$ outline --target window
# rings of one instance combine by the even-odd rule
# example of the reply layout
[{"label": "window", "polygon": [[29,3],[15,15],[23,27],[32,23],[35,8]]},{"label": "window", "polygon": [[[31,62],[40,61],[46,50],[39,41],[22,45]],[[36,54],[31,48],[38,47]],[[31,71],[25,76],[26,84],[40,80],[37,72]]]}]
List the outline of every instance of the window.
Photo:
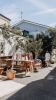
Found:
[{"label": "window", "polygon": [[23,32],[23,36],[26,36],[24,37],[29,36],[29,31],[24,30]]}]

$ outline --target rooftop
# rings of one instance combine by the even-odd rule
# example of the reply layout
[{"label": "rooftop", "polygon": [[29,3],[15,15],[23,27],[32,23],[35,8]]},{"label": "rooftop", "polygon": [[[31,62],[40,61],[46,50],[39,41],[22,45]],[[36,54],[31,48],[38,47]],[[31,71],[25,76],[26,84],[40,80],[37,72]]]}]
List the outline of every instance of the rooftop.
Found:
[{"label": "rooftop", "polygon": [[8,18],[2,14],[0,14],[0,16],[1,16],[10,21],[12,20]]},{"label": "rooftop", "polygon": [[50,26],[45,25],[34,22],[27,20],[23,20],[25,19],[22,20],[14,25],[15,26],[16,26],[24,22],[35,25],[38,25],[44,27],[49,28]]}]

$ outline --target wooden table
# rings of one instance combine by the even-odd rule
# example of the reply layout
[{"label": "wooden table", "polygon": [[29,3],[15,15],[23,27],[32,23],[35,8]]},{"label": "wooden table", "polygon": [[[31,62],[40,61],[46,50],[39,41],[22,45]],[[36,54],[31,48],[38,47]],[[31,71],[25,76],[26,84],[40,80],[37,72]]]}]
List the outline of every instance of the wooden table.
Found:
[{"label": "wooden table", "polygon": [[21,64],[22,62],[24,66],[22,66],[26,68],[26,71],[30,71],[33,72],[33,70],[34,60],[21,60]]},{"label": "wooden table", "polygon": [[[11,59],[6,59],[7,62],[10,61],[12,62],[12,66],[14,66],[14,64],[17,66],[19,65],[23,70],[25,68],[26,71],[29,71],[29,69],[32,73],[33,71],[34,60],[23,60]],[[21,62],[21,67],[20,65]],[[14,62],[15,63],[13,63],[13,62]]]}]

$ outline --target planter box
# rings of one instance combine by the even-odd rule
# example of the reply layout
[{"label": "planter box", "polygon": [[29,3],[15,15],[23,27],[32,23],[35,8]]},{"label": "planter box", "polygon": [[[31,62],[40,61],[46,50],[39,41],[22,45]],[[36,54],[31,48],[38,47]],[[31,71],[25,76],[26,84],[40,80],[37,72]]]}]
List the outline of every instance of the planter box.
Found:
[{"label": "planter box", "polygon": [[15,78],[16,73],[17,72],[13,70],[9,70],[5,73],[7,74],[7,79],[11,80]]}]

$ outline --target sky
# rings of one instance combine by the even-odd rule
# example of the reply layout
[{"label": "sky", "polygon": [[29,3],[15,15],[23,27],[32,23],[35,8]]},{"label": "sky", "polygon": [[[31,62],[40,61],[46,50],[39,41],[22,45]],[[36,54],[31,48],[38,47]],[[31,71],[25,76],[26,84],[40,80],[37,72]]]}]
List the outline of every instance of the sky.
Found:
[{"label": "sky", "polygon": [[0,13],[6,16],[11,19],[11,24],[15,24],[19,22],[21,19],[21,11],[22,13],[22,19],[28,20],[31,21],[42,24],[50,26],[56,26],[56,0],[0,0]]}]

